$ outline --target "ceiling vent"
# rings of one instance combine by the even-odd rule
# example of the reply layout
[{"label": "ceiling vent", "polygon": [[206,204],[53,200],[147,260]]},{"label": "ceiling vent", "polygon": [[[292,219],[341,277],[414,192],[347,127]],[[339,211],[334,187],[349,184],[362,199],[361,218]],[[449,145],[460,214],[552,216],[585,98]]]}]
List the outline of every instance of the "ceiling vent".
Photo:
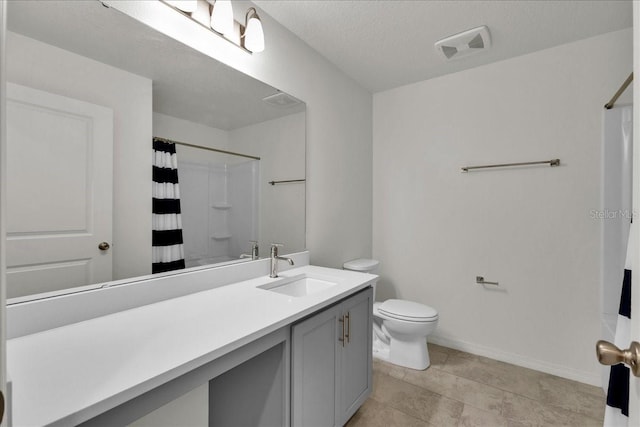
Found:
[{"label": "ceiling vent", "polygon": [[290,95],[283,92],[279,92],[277,93],[263,98],[263,101],[269,104],[277,107],[286,108],[291,107],[300,103],[301,101],[294,97]]},{"label": "ceiling vent", "polygon": [[489,30],[487,26],[481,26],[448,37],[444,39],[437,41],[435,45],[436,50],[443,56],[445,60],[452,60],[468,56],[485,50],[491,47],[491,42]]}]

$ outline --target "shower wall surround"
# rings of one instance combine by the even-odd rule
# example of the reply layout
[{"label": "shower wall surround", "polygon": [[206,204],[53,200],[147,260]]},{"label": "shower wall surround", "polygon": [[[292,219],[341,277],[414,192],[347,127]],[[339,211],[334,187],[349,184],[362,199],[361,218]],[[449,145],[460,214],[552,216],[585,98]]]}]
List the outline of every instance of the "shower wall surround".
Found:
[{"label": "shower wall surround", "polygon": [[[306,178],[305,169],[306,152],[304,144],[299,143],[305,139],[306,113],[301,112],[232,130],[228,132],[159,113],[153,113],[153,134],[206,147],[213,146],[262,158],[258,161],[259,173],[260,179],[254,183],[258,188],[250,187],[248,182],[242,185],[249,191],[256,192],[258,209],[256,219],[250,216],[229,223],[231,238],[228,242],[218,240],[218,247],[228,244],[230,257],[250,252],[250,239],[259,241],[262,256],[268,255],[268,245],[273,242],[285,243],[285,252],[295,252],[305,249],[305,183],[272,186],[268,184],[269,180]],[[219,198],[228,201],[234,217],[245,213],[249,215],[254,210],[247,210],[251,200],[245,196],[244,191],[232,191],[242,177],[249,177],[242,171],[252,164],[245,159],[217,155],[198,149],[178,145],[178,160],[184,162],[202,162],[203,158],[208,158],[213,162],[232,162],[227,170],[236,175],[227,194],[229,198],[221,194]],[[219,219],[226,214],[220,210],[213,214]],[[216,256],[225,254],[215,252]]]},{"label": "shower wall surround", "polygon": [[[592,350],[601,333],[600,257],[601,221],[591,217],[590,212],[600,209],[602,116],[603,106],[632,70],[632,32],[630,28],[391,90],[374,95],[374,199],[373,256],[381,261],[381,279],[378,285],[378,299],[396,296],[435,306],[442,317],[432,341],[576,380],[600,385],[600,368]],[[459,173],[462,165],[539,160],[546,158],[562,158],[560,168],[534,167]],[[500,287],[488,289],[474,283],[477,275],[500,282]]]},{"label": "shower wall surround", "polygon": [[247,251],[248,241],[257,240],[259,207],[257,190],[259,174],[259,161],[247,159],[238,164],[226,163],[223,158],[218,161],[198,162],[183,161],[178,156],[178,169],[181,185],[181,201],[186,267],[238,260],[243,250]]}]

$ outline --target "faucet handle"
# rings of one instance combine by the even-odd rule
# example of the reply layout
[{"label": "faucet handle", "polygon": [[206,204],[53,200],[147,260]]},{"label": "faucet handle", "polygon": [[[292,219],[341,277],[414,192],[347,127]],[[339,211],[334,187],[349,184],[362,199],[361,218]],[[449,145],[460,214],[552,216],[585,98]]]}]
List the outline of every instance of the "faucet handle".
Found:
[{"label": "faucet handle", "polygon": [[252,241],[254,240],[248,242],[251,243],[251,256],[252,260],[256,260],[259,259],[259,246],[258,241]]},{"label": "faucet handle", "polygon": [[284,246],[283,244],[279,243],[271,243],[271,247],[270,251],[271,255],[272,258],[278,256],[278,248]]}]

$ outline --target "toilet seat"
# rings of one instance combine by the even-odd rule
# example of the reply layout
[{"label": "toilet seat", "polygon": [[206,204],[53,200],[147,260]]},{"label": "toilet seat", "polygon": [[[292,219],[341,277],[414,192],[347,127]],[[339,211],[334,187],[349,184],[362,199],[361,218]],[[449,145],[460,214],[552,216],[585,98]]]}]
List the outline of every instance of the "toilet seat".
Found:
[{"label": "toilet seat", "polygon": [[375,311],[377,311],[382,315],[391,319],[412,322],[424,323],[429,322],[434,322],[438,320],[438,314],[436,310],[426,305],[411,301],[395,299],[389,299],[382,303],[378,303],[374,304]]}]

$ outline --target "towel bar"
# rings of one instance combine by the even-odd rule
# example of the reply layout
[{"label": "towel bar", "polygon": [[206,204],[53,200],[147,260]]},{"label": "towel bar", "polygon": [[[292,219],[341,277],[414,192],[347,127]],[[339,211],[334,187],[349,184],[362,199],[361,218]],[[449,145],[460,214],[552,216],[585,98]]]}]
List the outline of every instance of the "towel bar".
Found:
[{"label": "towel bar", "polygon": [[485,281],[484,277],[482,276],[476,276],[476,283],[486,285],[500,286],[498,282]]},{"label": "towel bar", "polygon": [[509,163],[501,164],[484,165],[476,166],[467,166],[461,168],[461,172],[467,172],[471,170],[477,169],[496,168],[518,166],[523,166],[543,164],[549,164],[551,167],[560,165],[560,159],[551,159],[551,160],[528,162]]},{"label": "towel bar", "polygon": [[287,183],[291,183],[304,182],[307,180],[303,179],[295,179],[293,180],[288,180],[272,181],[267,182],[272,186],[276,184]]}]

